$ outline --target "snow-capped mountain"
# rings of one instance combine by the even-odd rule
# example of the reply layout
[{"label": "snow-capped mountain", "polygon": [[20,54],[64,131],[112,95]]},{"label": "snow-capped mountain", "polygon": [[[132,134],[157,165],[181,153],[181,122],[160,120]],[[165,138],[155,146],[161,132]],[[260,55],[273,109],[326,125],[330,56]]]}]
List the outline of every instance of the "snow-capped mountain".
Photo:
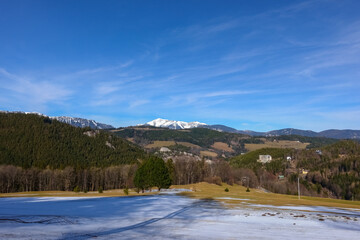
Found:
[{"label": "snow-capped mountain", "polygon": [[106,124],[95,122],[97,121],[80,118],[72,117],[61,116],[59,117],[53,117],[47,116],[41,113],[35,112],[31,112],[13,111],[15,112],[7,111],[0,111],[0,112],[7,113],[12,113],[29,114],[33,114],[38,115],[44,117],[49,117],[50,119],[54,119],[58,121],[72,125],[72,126],[84,128],[85,127],[89,127],[93,129],[106,129],[115,128],[111,125]]},{"label": "snow-capped mountain", "polygon": [[99,123],[93,120],[91,120],[80,118],[69,117],[63,116],[59,116],[61,117],[50,117],[51,119],[55,119],[58,121],[63,122],[69,124],[73,126],[84,128],[85,127],[89,127],[93,129],[106,129],[115,128],[112,126],[107,124]]},{"label": "snow-capped mountain", "polygon": [[193,122],[189,122],[179,121],[170,120],[158,118],[158,119],[153,120],[143,125],[148,126],[150,126],[167,128],[174,129],[184,129],[195,128],[205,126],[208,124],[197,122],[198,121]]}]

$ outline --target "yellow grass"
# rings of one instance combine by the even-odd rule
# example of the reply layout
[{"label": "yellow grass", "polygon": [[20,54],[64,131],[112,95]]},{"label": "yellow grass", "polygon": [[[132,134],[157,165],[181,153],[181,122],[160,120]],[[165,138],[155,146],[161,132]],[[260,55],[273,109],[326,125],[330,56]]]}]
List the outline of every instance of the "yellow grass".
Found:
[{"label": "yellow grass", "polygon": [[202,148],[200,146],[187,142],[178,142],[176,143],[187,147],[194,148]]},{"label": "yellow grass", "polygon": [[164,147],[171,146],[176,144],[175,141],[154,141],[154,143],[146,145],[145,148],[151,148]]},{"label": "yellow grass", "polygon": [[301,149],[305,149],[308,144],[309,146],[309,143],[303,143],[295,141],[281,140],[276,142],[270,141],[265,141],[265,143],[263,144],[245,144],[245,148],[250,151],[259,150],[257,149],[266,148],[288,148]]},{"label": "yellow grass", "polygon": [[119,132],[125,130],[123,129],[113,129],[115,130],[110,130],[110,132]]},{"label": "yellow grass", "polygon": [[126,138],[127,140],[133,143],[135,143],[134,138]]},{"label": "yellow grass", "polygon": [[[247,204],[255,204],[281,206],[320,206],[342,208],[351,208],[359,210],[360,208],[360,201],[350,201],[334,199],[313,197],[304,197],[303,195],[299,201],[298,196],[269,193],[266,193],[260,190],[250,188],[250,192],[246,192],[246,188],[242,186],[236,185],[231,186],[226,184],[220,186],[203,182],[200,183],[187,185],[174,185],[170,188],[185,189],[191,189],[193,192],[183,192],[182,195],[199,199],[211,199],[225,203],[230,207],[237,207],[241,206],[246,207]],[[102,193],[95,192],[79,193],[64,191],[52,191],[30,192],[6,193],[0,194],[0,197],[109,197],[126,196],[121,188],[116,190],[109,190]],[[129,189],[129,196],[137,196],[157,194],[156,190],[152,192],[142,193],[137,194],[134,190]],[[229,188],[229,192],[224,192],[225,188]],[[232,199],[223,199],[225,198],[234,198]]]},{"label": "yellow grass", "polygon": [[229,152],[234,152],[234,151],[230,146],[229,148],[228,144],[221,142],[215,142],[211,147],[215,149],[221,150]]},{"label": "yellow grass", "polygon": [[[351,201],[334,199],[313,197],[302,197],[299,201],[298,196],[269,193],[266,193],[257,189],[250,189],[250,192],[246,192],[246,188],[242,186],[236,185],[231,186],[226,184],[220,186],[203,182],[198,184],[183,185],[171,186],[174,188],[181,188],[192,189],[194,192],[184,192],[183,195],[199,199],[212,199],[226,203],[232,206],[238,206],[244,202],[251,204],[259,204],[281,206],[294,206],[298,205],[311,206],[321,206],[343,208],[353,208],[360,209],[360,201]],[[224,192],[225,188],[229,188],[229,192]],[[233,199],[220,199],[222,198],[235,198]]]},{"label": "yellow grass", "polygon": [[200,151],[200,155],[203,156],[213,157],[217,157],[217,153],[209,151]]}]

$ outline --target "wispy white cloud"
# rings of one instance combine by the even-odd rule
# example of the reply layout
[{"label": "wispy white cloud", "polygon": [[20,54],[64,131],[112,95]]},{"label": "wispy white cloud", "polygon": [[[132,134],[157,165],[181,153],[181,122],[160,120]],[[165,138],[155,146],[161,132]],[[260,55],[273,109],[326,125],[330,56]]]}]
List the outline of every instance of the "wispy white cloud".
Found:
[{"label": "wispy white cloud", "polygon": [[233,29],[239,26],[240,22],[239,23],[239,19],[215,19],[208,22],[200,24],[196,24],[188,26],[182,28],[178,28],[172,31],[174,37],[182,39],[187,38],[193,39],[196,38],[207,38],[213,35],[219,34],[225,31],[228,31]]},{"label": "wispy white cloud", "polygon": [[143,99],[138,99],[140,100],[135,100],[130,102],[129,104],[129,108],[135,108],[139,106],[144,105],[150,102],[149,100]]},{"label": "wispy white cloud", "polygon": [[38,81],[31,78],[17,75],[9,72],[4,69],[0,69],[0,80],[2,83],[0,88],[10,91],[12,93],[11,95],[14,101],[24,105],[29,105],[33,107],[43,107],[51,103],[55,103],[59,104],[63,103],[71,97],[73,93],[73,91],[67,87],[59,84],[48,81]]},{"label": "wispy white cloud", "polygon": [[230,90],[228,91],[220,91],[208,93],[203,96],[206,97],[212,97],[229,96],[238,95],[251,94],[259,92],[257,91],[248,91],[234,90]]},{"label": "wispy white cloud", "polygon": [[208,107],[224,103],[231,100],[234,96],[235,97],[242,95],[247,95],[256,94],[260,91],[234,90],[226,90],[222,91],[218,91],[208,92],[204,91],[192,92],[184,94],[177,94],[170,96],[169,100],[163,103],[163,105],[168,106],[192,106],[196,105],[198,107]]},{"label": "wispy white cloud", "polygon": [[351,128],[359,129],[359,125],[358,124],[360,121],[360,109],[356,108],[357,109],[340,109],[333,111],[321,111],[314,113],[317,115],[326,118],[330,123],[332,118],[333,119],[337,121],[342,121],[345,123],[343,127],[350,123],[349,122],[353,124],[347,128],[353,127]]},{"label": "wispy white cloud", "polygon": [[101,73],[106,72],[117,70],[121,69],[126,68],[132,65],[134,61],[132,60],[131,60],[124,63],[112,66],[108,66],[92,68],[80,70],[72,74],[77,75],[85,75]]}]

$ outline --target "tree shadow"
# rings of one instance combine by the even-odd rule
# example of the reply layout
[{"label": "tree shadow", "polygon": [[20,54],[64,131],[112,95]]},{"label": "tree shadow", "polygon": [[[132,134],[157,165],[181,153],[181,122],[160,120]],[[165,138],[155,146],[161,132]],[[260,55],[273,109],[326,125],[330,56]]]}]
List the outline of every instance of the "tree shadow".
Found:
[{"label": "tree shadow", "polygon": [[[223,208],[218,202],[211,199],[202,199],[192,203],[188,206],[186,206],[176,211],[170,213],[163,217],[157,218],[151,218],[145,221],[131,225],[107,230],[88,233],[70,233],[64,234],[62,240],[68,239],[75,240],[87,239],[92,238],[108,236],[108,235],[121,233],[127,231],[137,229],[143,229],[147,226],[164,220],[173,219],[177,217],[180,219],[186,220],[186,225],[190,225],[194,219],[189,218],[189,216],[194,215],[188,210],[192,210],[196,209],[198,212],[199,210],[203,213],[207,213],[207,209],[219,208]],[[183,216],[179,216],[183,214]]]}]

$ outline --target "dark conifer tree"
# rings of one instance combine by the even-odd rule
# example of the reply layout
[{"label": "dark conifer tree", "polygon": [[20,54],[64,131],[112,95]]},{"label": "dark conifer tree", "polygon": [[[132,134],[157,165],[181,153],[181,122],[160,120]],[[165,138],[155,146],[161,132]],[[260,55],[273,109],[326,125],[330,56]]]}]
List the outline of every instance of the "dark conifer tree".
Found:
[{"label": "dark conifer tree", "polygon": [[143,163],[138,169],[135,175],[134,181],[134,185],[138,188],[142,190],[152,187],[156,187],[160,190],[162,188],[166,188],[170,187],[171,183],[171,180],[168,168],[166,167],[165,162],[161,159],[157,157],[151,157]]}]

